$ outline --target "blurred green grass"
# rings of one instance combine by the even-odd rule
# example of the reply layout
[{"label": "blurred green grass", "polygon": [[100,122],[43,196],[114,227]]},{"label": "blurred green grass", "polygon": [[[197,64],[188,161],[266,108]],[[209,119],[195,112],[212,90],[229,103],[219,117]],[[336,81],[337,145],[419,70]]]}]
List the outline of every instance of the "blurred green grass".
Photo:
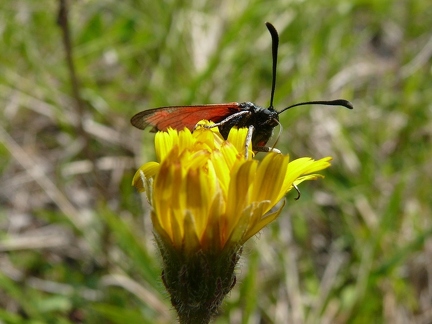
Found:
[{"label": "blurred green grass", "polygon": [[[432,323],[432,221],[431,214],[432,56],[431,7],[427,1],[258,1],[222,2],[152,1],[71,1],[70,17],[75,64],[86,109],[81,118],[75,108],[60,30],[56,24],[58,5],[56,1],[5,0],[0,3],[0,172],[0,323],[171,323],[175,317],[160,279],[159,260],[152,237],[149,209],[143,196],[136,193],[130,185],[135,168],[153,158],[152,145],[153,135],[133,129],[128,122],[132,115],[147,108],[168,105],[252,101],[263,106],[268,105],[271,81],[271,40],[263,22],[272,21],[281,35],[275,107],[280,109],[298,101],[343,98],[353,101],[355,111],[328,107],[299,107],[283,114],[278,148],[292,156],[334,157],[333,166],[325,172],[326,179],[301,186],[302,198],[294,202],[294,194],[288,195],[285,214],[248,244],[238,271],[238,283],[227,299],[216,323]],[[78,130],[79,118],[90,141]]]}]

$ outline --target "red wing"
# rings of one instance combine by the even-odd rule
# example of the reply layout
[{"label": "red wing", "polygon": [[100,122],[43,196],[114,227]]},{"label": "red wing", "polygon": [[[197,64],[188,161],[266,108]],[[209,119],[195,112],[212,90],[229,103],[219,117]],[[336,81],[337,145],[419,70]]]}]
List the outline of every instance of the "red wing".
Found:
[{"label": "red wing", "polygon": [[180,130],[186,127],[192,131],[200,120],[209,120],[214,122],[218,122],[235,113],[240,111],[239,104],[235,102],[231,103],[186,106],[172,106],[156,108],[143,111],[133,116],[131,120],[132,125],[140,129],[144,129],[149,126],[152,126],[154,131],[164,131],[169,127]]}]

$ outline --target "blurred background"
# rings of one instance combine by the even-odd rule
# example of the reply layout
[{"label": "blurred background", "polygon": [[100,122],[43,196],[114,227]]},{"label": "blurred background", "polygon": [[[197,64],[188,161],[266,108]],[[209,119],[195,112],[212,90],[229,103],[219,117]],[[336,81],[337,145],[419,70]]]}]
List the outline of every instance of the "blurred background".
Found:
[{"label": "blurred background", "polygon": [[131,179],[138,166],[154,159],[153,134],[133,128],[128,122],[133,114],[157,106],[251,101],[266,108],[269,104],[271,80],[271,39],[264,22],[272,22],[280,33],[279,60],[275,107],[279,110],[298,101],[346,98],[356,106],[353,111],[338,107],[302,106],[281,114],[282,129],[277,147],[292,158],[333,156],[332,168],[324,171],[325,179],[301,184],[302,199],[295,201],[295,192],[288,194],[283,215],[247,244],[237,271],[237,285],[228,296],[215,323],[432,323],[432,205],[431,200],[432,160],[432,27],[432,7],[427,0],[287,1],[185,1],[181,0],[145,1],[68,1],[69,39],[64,32],[65,18],[59,19],[59,1],[2,0],[0,4],[0,323],[171,323],[176,320],[160,278],[160,260],[154,244],[146,197],[131,188]]}]

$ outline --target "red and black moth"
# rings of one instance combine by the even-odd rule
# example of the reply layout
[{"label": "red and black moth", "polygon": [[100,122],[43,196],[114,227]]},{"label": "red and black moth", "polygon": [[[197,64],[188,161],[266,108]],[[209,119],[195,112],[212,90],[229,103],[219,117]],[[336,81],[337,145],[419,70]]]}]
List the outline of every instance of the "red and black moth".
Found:
[{"label": "red and black moth", "polygon": [[256,152],[268,152],[276,149],[270,148],[265,146],[273,133],[273,129],[279,124],[279,114],[291,108],[302,105],[309,105],[316,104],[323,105],[342,106],[352,110],[353,106],[349,101],[342,99],[327,101],[310,101],[294,104],[279,111],[274,109],[273,104],[276,80],[277,57],[279,41],[279,36],[274,26],[266,21],[266,25],[272,37],[272,56],[273,60],[272,73],[272,83],[270,100],[270,104],[268,108],[264,108],[249,102],[238,103],[236,102],[216,104],[211,104],[184,106],[170,106],[151,109],[140,112],[131,118],[132,125],[140,129],[144,129],[150,125],[153,131],[163,131],[170,127],[174,129],[181,130],[185,127],[193,131],[199,121],[204,120],[212,121],[216,124],[210,127],[218,127],[222,136],[226,139],[232,127],[248,127],[248,136],[246,140],[246,146],[252,141],[252,149]]}]

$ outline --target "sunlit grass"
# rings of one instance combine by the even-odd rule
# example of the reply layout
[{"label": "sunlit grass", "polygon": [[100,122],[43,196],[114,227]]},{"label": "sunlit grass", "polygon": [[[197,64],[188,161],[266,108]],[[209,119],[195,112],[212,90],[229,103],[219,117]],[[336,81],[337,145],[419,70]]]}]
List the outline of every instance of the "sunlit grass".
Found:
[{"label": "sunlit grass", "polygon": [[6,323],[43,322],[73,323],[82,318],[85,323],[123,322],[171,323],[174,317],[160,279],[159,258],[154,246],[147,202],[129,186],[137,166],[152,159],[153,134],[134,129],[129,123],[130,116],[147,108],[169,105],[251,101],[262,106],[268,106],[271,82],[271,40],[263,22],[272,21],[281,35],[275,104],[277,110],[303,100],[347,98],[354,103],[354,111],[332,107],[299,107],[281,114],[282,129],[277,148],[292,156],[335,157],[325,179],[313,184],[313,191],[303,185],[301,199],[294,202],[295,194],[287,195],[290,214],[284,215],[248,244],[238,272],[238,284],[226,300],[217,323],[306,323],[431,322],[430,250],[432,230],[430,187],[432,176],[432,105],[430,5],[423,0],[405,1],[291,1],[207,2],[194,6],[191,2],[71,1],[70,14],[75,63],[86,108],[82,123],[91,140],[85,149],[71,90],[60,31],[56,23],[57,5],[55,1],[3,1],[0,5],[0,172],[0,227],[0,320]]}]

